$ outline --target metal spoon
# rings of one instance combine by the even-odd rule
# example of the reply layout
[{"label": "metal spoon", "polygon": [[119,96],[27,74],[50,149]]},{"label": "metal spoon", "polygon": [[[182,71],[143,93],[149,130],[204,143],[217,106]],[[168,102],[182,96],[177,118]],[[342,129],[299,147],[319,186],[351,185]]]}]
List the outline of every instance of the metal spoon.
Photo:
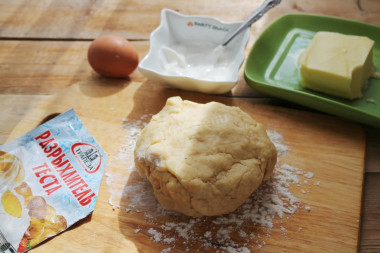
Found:
[{"label": "metal spoon", "polygon": [[231,34],[228,38],[222,45],[222,46],[226,46],[233,38],[246,28],[247,28],[253,23],[260,19],[266,12],[277,5],[282,1],[280,0],[266,0],[259,8],[252,12],[249,16],[235,32]]}]

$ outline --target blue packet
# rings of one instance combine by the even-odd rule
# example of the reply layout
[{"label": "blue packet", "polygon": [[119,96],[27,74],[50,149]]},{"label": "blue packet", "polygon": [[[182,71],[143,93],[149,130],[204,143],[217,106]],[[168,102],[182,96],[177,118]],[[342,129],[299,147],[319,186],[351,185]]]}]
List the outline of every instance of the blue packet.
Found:
[{"label": "blue packet", "polygon": [[29,132],[18,138],[8,142],[0,146],[0,242],[2,249],[8,247],[9,252],[23,252],[32,248],[47,239],[65,230],[79,220],[84,218],[94,210],[107,158],[106,154],[85,127],[73,109],[72,109],[46,122]]}]

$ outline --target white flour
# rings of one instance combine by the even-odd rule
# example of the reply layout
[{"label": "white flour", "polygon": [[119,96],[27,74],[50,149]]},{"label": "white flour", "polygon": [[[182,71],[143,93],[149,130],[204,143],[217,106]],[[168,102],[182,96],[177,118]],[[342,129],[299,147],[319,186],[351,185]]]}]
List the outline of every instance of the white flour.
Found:
[{"label": "white flour", "polygon": [[[159,243],[163,249],[162,252],[170,252],[174,249],[188,251],[196,249],[201,252],[211,250],[219,252],[250,252],[266,246],[265,238],[270,237],[271,230],[275,228],[280,230],[283,236],[286,237],[286,222],[300,207],[311,212],[310,206],[305,205],[290,192],[289,188],[293,185],[300,187],[304,185],[310,185],[308,180],[313,180],[314,174],[281,162],[286,157],[288,150],[281,134],[275,131],[267,131],[268,135],[277,148],[278,154],[278,161],[271,179],[264,183],[248,198],[246,202],[233,213],[215,217],[191,218],[178,213],[163,209],[155,199],[151,185],[147,180],[141,177],[134,167],[133,158],[133,152],[137,138],[151,115],[146,115],[137,120],[124,119],[122,128],[126,130],[126,136],[122,146],[110,157],[111,162],[124,169],[123,173],[112,171],[106,174],[110,195],[109,203],[114,208],[119,208],[123,211],[140,213],[144,214],[145,222],[151,225],[147,230],[145,226],[134,230],[136,234],[142,233],[148,235],[152,241]],[[307,194],[306,189],[299,189],[300,193]],[[320,185],[319,181],[313,185]],[[300,232],[303,227],[299,227]],[[206,233],[203,228],[207,228]],[[179,244],[181,249],[177,248]]]}]

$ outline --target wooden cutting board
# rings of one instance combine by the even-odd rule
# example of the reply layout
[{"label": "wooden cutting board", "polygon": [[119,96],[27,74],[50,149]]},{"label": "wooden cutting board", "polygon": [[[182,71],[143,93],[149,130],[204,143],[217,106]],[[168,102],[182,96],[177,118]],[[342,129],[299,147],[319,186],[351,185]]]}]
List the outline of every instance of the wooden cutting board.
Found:
[{"label": "wooden cutting board", "polygon": [[[220,252],[228,249],[242,250],[249,249],[253,252],[357,252],[360,220],[362,188],[364,171],[365,137],[363,129],[355,124],[325,115],[253,103],[240,99],[208,95],[163,88],[148,81],[142,83],[126,81],[98,78],[74,85],[43,101],[26,116],[13,131],[9,139],[15,138],[34,128],[43,121],[73,107],[86,127],[109,155],[95,210],[93,214],[66,231],[32,250],[34,252]],[[289,192],[301,201],[294,214],[285,214],[282,218],[275,215],[271,218],[273,224],[272,228],[259,226],[250,221],[245,221],[241,224],[233,223],[227,228],[238,232],[225,235],[234,239],[219,240],[223,233],[218,233],[217,218],[210,218],[196,221],[194,226],[194,219],[166,212],[155,206],[138,206],[138,201],[131,207],[131,198],[144,196],[149,198],[153,196],[148,185],[138,192],[133,192],[129,186],[144,181],[137,173],[130,169],[133,165],[133,156],[128,152],[129,144],[135,136],[135,126],[140,127],[162,108],[167,98],[173,96],[180,96],[185,99],[203,103],[210,101],[218,101],[229,105],[238,106],[258,121],[264,124],[268,130],[274,131],[282,136],[282,144],[288,148],[286,154],[280,157],[279,164],[287,164],[300,169],[306,173],[299,175],[300,183],[289,185]],[[305,177],[307,171],[313,177]],[[241,227],[240,233],[236,227]]]}]

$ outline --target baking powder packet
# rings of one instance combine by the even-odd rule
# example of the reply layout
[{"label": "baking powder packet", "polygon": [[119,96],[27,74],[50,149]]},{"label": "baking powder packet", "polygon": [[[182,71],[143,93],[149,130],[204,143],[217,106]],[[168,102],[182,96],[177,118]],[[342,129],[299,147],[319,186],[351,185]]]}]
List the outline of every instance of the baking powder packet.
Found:
[{"label": "baking powder packet", "polygon": [[23,252],[35,246],[45,240],[65,230],[79,220],[87,216],[94,210],[99,188],[105,167],[107,155],[83,125],[74,110],[69,110],[20,137],[0,146],[0,196],[1,200],[0,209],[0,250],[9,247],[8,252]]}]

